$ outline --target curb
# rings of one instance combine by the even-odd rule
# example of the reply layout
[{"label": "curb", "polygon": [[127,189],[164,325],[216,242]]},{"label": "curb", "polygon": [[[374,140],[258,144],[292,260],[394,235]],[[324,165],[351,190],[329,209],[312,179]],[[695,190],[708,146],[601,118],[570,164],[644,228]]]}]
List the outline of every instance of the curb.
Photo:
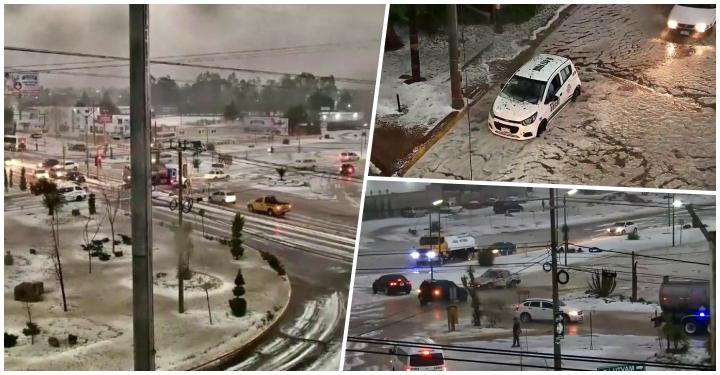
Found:
[{"label": "curb", "polygon": [[[288,309],[292,295],[292,286],[289,275],[287,275],[289,288],[288,293],[288,301],[277,315],[277,319],[254,337],[240,347],[198,365],[173,371],[220,371],[226,369],[235,359],[238,356],[246,354],[249,350],[253,348],[260,342],[270,335],[284,317]],[[258,249],[251,249],[253,250],[259,253]]]}]

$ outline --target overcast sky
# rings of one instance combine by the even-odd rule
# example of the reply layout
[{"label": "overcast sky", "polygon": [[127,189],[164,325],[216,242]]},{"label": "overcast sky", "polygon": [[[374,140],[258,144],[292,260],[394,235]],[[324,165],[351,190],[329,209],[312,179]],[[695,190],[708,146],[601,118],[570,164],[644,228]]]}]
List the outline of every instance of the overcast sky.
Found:
[{"label": "overcast sky", "polygon": [[388,182],[390,181],[368,181],[367,187],[367,191],[371,191],[376,192],[379,190],[383,192],[387,189],[391,192],[399,193],[415,191],[422,191],[426,189],[428,183],[421,183],[405,181],[397,180],[399,181]]},{"label": "overcast sky", "polygon": [[[193,61],[199,64],[227,66],[293,73],[308,72],[315,74],[375,80],[384,15],[384,5],[150,5],[150,56],[153,57],[304,46],[291,51],[246,53],[241,55],[215,57],[211,60]],[[128,5],[5,5],[5,45],[124,56],[129,56]],[[87,77],[40,73],[41,84],[48,86],[128,86],[127,79]],[[88,61],[93,59],[43,55],[5,51],[5,67],[31,64]],[[169,74],[180,79],[192,80],[203,69],[160,66],[156,65],[150,69],[154,76]],[[128,67],[92,69],[91,73],[128,76]],[[340,43],[332,46],[317,46],[317,44]],[[253,78],[253,75],[238,75],[239,78]],[[224,77],[230,72],[219,71]],[[72,73],[86,72],[73,69]]]}]

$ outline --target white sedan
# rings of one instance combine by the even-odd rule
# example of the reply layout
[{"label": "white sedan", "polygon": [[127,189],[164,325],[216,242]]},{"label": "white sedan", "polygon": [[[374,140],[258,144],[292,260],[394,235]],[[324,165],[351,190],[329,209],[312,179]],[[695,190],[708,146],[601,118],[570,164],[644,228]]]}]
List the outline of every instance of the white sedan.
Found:
[{"label": "white sedan", "polygon": [[608,235],[625,235],[631,233],[637,234],[638,230],[637,226],[634,222],[629,221],[625,222],[620,222],[614,223],[611,227],[607,228]]},{"label": "white sedan", "polygon": [[236,202],[236,196],[234,192],[220,191],[211,194],[209,198],[210,202],[216,203],[220,203],[231,204]]},{"label": "white sedan", "polygon": [[213,169],[203,176],[204,179],[210,180],[229,179],[230,175],[219,169]]}]

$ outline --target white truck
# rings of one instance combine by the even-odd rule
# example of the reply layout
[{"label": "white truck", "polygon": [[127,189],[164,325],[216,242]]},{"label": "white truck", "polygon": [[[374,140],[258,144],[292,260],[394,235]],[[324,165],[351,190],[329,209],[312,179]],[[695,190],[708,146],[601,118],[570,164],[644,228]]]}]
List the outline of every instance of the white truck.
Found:
[{"label": "white truck", "polygon": [[472,260],[476,253],[476,242],[474,238],[467,234],[463,234],[440,236],[435,235],[421,237],[419,242],[420,248],[415,249],[411,252],[411,256],[419,266],[431,263],[440,264],[454,260]]}]

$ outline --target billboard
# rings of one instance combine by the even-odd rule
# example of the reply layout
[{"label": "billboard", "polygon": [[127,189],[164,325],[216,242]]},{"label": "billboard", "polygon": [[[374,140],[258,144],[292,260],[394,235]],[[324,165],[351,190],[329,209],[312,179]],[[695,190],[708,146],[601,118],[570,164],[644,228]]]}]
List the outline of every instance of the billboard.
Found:
[{"label": "billboard", "polygon": [[30,94],[34,95],[38,93],[40,89],[38,72],[34,71],[26,71],[22,72],[5,72],[5,92],[8,94]]}]

